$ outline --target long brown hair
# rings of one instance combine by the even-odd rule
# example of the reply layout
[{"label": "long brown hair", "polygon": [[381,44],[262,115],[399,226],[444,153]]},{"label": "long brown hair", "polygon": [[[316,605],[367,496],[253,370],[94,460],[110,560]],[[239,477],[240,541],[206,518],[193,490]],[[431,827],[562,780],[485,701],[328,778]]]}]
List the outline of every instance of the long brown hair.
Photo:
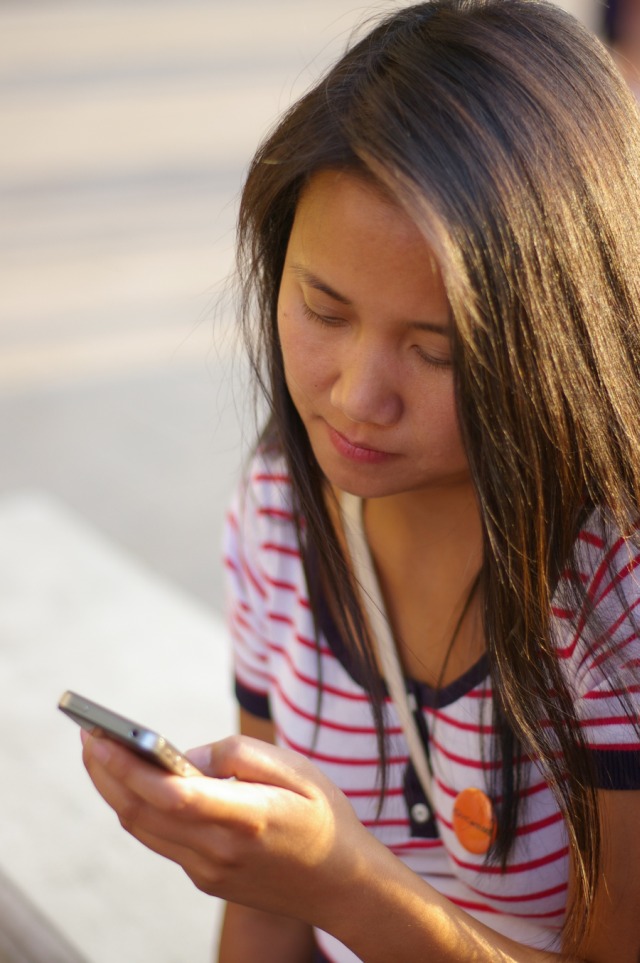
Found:
[{"label": "long brown hair", "polygon": [[[255,369],[271,409],[265,436],[285,453],[292,477],[296,507],[318,556],[322,578],[309,583],[311,605],[317,612],[319,587],[328,588],[357,629],[352,640],[353,654],[368,679],[378,731],[382,733],[382,696],[375,664],[323,495],[323,480],[286,386],[277,332],[277,295],[288,240],[299,194],[313,173],[326,168],[349,169],[377,183],[413,216],[438,255],[454,318],[454,363],[459,418],[482,515],[484,554],[480,578],[484,629],[493,687],[502,798],[498,838],[491,856],[504,866],[516,834],[524,756],[538,759],[563,811],[577,875],[576,896],[565,933],[571,940],[588,918],[595,893],[600,855],[600,833],[594,773],[568,685],[554,652],[550,609],[563,570],[570,569],[579,525],[595,506],[606,506],[623,533],[640,506],[640,122],[636,106],[603,46],[557,6],[535,0],[435,0],[400,10],[377,24],[290,110],[254,156],[242,198],[237,242],[243,306]],[[576,582],[572,607],[585,612],[584,591]]]}]

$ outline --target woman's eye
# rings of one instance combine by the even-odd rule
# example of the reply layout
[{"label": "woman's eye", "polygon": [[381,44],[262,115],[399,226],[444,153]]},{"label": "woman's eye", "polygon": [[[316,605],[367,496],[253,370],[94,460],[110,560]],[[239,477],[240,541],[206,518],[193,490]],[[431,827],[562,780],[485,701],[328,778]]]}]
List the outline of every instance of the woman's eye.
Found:
[{"label": "woman's eye", "polygon": [[450,357],[444,357],[427,353],[424,349],[417,345],[415,347],[416,352],[421,360],[428,365],[439,370],[446,370],[451,368],[452,362]]},{"label": "woman's eye", "polygon": [[308,319],[317,323],[329,326],[336,326],[343,323],[345,319],[326,315],[322,315],[313,310],[306,302],[303,302],[302,311]]}]

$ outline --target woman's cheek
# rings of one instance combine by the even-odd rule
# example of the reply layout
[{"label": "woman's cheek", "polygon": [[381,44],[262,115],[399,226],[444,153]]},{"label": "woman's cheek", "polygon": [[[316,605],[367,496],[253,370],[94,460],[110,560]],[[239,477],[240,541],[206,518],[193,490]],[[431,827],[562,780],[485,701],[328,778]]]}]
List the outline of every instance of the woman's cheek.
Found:
[{"label": "woman's cheek", "polygon": [[279,324],[280,341],[287,381],[291,390],[294,383],[307,391],[320,388],[326,379],[328,367],[332,364],[332,350],[323,331],[314,330],[305,318],[303,324],[290,314],[282,313]]}]

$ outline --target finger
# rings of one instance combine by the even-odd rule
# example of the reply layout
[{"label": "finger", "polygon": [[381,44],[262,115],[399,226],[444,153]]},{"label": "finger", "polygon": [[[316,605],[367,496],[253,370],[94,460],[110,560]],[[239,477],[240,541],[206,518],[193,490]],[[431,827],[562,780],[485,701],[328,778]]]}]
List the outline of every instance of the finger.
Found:
[{"label": "finger", "polygon": [[122,816],[126,813],[128,819],[133,819],[135,815],[135,809],[143,804],[143,800],[132,791],[123,781],[112,774],[109,769],[102,762],[103,753],[102,746],[84,739],[85,749],[83,753],[83,760],[88,773],[96,789],[105,802],[114,810],[122,822]]},{"label": "finger", "polygon": [[222,779],[234,778],[241,781],[275,786],[306,795],[321,778],[319,771],[312,767],[304,756],[290,750],[286,750],[247,736],[233,736],[218,742],[191,750],[187,754],[191,761],[206,774]]},{"label": "finger", "polygon": [[274,801],[274,788],[267,786],[196,776],[185,778],[167,773],[155,766],[140,759],[121,745],[100,736],[90,736],[84,740],[83,758],[90,776],[99,793],[116,812],[122,824],[131,832],[131,827],[152,819],[151,809],[170,819],[162,828],[159,821],[153,824],[157,831],[172,839],[183,840],[192,827],[196,834],[205,822],[240,827],[251,833],[261,832],[264,822],[264,814]]},{"label": "finger", "polygon": [[182,808],[185,804],[185,794],[181,791],[189,780],[179,776],[175,776],[144,760],[117,743],[105,737],[90,735],[83,740],[83,760],[91,778],[99,792],[112,807],[120,810],[124,801],[132,794],[160,809],[170,811]]},{"label": "finger", "polygon": [[[218,825],[209,819],[205,822],[180,819],[173,813],[156,809],[135,793],[129,790],[102,765],[90,757],[87,762],[90,774],[99,792],[116,813],[123,828],[140,843],[157,854],[178,864],[198,888],[211,895],[221,895],[220,887],[227,877],[230,863],[236,864],[237,860],[229,855],[229,838],[223,825]],[[242,808],[241,803],[234,806],[235,820],[238,821],[238,810]],[[248,834],[250,839],[256,838],[253,830]],[[115,756],[119,754],[120,747],[116,746]],[[89,751],[97,749],[94,743]]]},{"label": "finger", "polygon": [[197,888],[208,895],[226,898],[238,897],[241,892],[234,892],[230,887],[230,880],[226,862],[223,858],[218,862],[209,855],[205,856],[191,847],[168,841],[165,837],[145,832],[136,833],[136,839],[147,848],[162,857],[168,859],[180,866]]},{"label": "finger", "polygon": [[[87,769],[96,789],[105,801],[114,811],[124,829],[139,840],[144,836],[152,836],[159,840],[164,840],[167,845],[173,844],[183,846],[197,845],[204,826],[201,820],[178,818],[182,813],[173,811],[166,802],[162,809],[144,799],[142,795],[129,787],[128,782],[136,783],[136,779],[123,781],[123,771],[119,758],[119,746],[112,754],[110,744],[106,747],[108,753],[105,757],[102,743],[87,745]],[[162,776],[161,771],[152,775]],[[139,761],[135,757],[133,765]]]}]

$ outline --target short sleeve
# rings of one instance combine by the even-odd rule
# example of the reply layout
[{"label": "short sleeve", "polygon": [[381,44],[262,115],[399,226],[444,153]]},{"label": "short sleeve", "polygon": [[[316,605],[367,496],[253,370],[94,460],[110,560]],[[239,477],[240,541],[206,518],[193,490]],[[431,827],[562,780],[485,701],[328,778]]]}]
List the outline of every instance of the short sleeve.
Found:
[{"label": "short sleeve", "polygon": [[242,708],[262,719],[272,719],[271,695],[277,687],[273,666],[284,646],[291,642],[292,622],[288,614],[291,605],[307,614],[304,604],[306,585],[299,552],[298,535],[291,506],[292,487],[282,456],[261,453],[255,456],[231,503],[226,520],[223,543],[226,589],[226,610],[233,648],[236,696]]},{"label": "short sleeve", "polygon": [[604,513],[594,513],[580,534],[576,550],[577,570],[571,573],[584,587],[586,602],[577,614],[558,607],[554,611],[560,630],[559,655],[563,661],[566,676],[574,696],[579,723],[593,757],[599,789],[640,789],[640,548],[637,539],[622,537]]},{"label": "short sleeve", "polygon": [[250,476],[237,490],[228,511],[225,522],[223,541],[223,556],[225,575],[226,616],[232,643],[236,698],[242,708],[262,719],[270,719],[269,694],[269,662],[264,623],[267,605],[267,590],[260,576],[259,565],[259,533],[257,529],[258,515],[254,501]]}]

